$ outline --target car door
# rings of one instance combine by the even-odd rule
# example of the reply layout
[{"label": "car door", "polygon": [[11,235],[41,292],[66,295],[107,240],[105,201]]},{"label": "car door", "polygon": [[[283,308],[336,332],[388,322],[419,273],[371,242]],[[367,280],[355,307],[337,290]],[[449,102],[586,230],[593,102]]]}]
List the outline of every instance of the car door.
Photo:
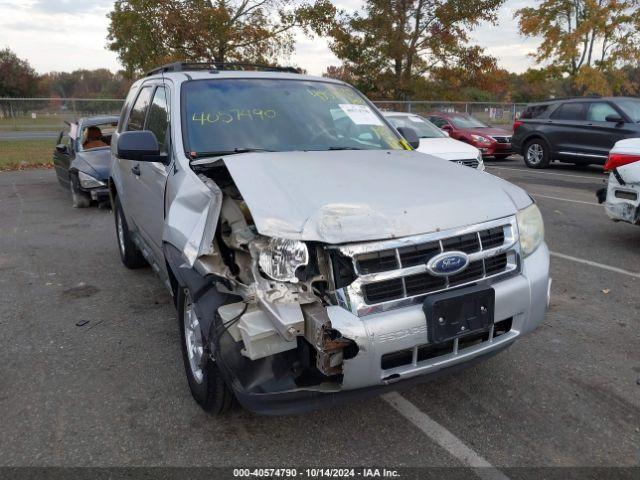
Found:
[{"label": "car door", "polygon": [[595,101],[590,103],[587,112],[587,122],[588,130],[584,132],[584,143],[589,148],[588,153],[598,159],[604,162],[608,156],[609,152],[617,141],[632,136],[636,132],[629,128],[630,124],[626,122],[610,122],[605,119],[609,116],[617,116],[621,118],[625,118],[624,114],[620,112],[611,104],[605,101]]},{"label": "car door", "polygon": [[[161,162],[140,162],[138,180],[139,187],[138,192],[140,196],[136,206],[137,223],[149,245],[153,248],[157,258],[162,258],[162,236],[164,224],[164,196],[168,167]],[[158,86],[153,95],[147,115],[144,129],[154,133],[159,144],[161,153],[167,155],[170,149],[169,110],[169,89],[164,86]]]},{"label": "car door", "polygon": [[437,116],[428,116],[428,120],[442,130],[446,132],[453,138],[457,138],[457,134],[454,127],[448,120],[443,117]]},{"label": "car door", "polygon": [[[123,191],[119,193],[119,198],[124,210],[130,229],[137,232],[140,228],[140,221],[139,203],[145,199],[141,196],[140,174],[141,172],[140,167],[142,162],[128,160],[116,157],[123,187]],[[144,129],[146,118],[154,88],[149,85],[140,89],[131,109],[126,121],[126,125],[123,131],[139,131]]]},{"label": "car door", "polygon": [[57,178],[60,185],[66,188],[69,188],[69,166],[72,159],[73,150],[72,147],[72,140],[67,131],[60,131],[54,152],[53,159],[54,166]]},{"label": "car door", "polygon": [[584,133],[587,126],[586,113],[588,103],[584,102],[564,102],[552,112],[547,122],[547,127],[545,130],[546,137],[550,141],[552,150],[558,155],[569,159],[578,157],[585,152],[585,144]]}]

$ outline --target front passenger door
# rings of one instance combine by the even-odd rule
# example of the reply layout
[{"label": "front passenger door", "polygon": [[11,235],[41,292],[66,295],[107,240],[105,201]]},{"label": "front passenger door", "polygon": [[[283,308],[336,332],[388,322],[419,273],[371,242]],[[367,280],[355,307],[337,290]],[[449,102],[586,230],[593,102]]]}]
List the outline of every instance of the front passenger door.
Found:
[{"label": "front passenger door", "polygon": [[[164,224],[164,194],[168,167],[159,162],[140,162],[139,167],[140,171],[139,178],[140,195],[136,210],[137,222],[148,243],[154,250],[155,258],[162,258],[162,236]],[[155,91],[149,109],[144,129],[154,133],[159,144],[161,154],[170,154],[169,109],[169,89],[160,85]]]},{"label": "front passenger door", "polygon": [[[140,180],[141,162],[118,158],[119,168],[121,175],[121,179],[124,187],[124,191],[119,193],[119,198],[124,210],[131,230],[140,231],[140,218],[139,205],[142,200]],[[128,116],[126,127],[122,131],[138,131],[143,130],[149,106],[153,92],[153,87],[149,86],[145,86],[140,91]]]},{"label": "front passenger door", "polygon": [[584,140],[589,149],[589,153],[593,155],[597,155],[599,160],[604,161],[607,157],[611,149],[617,141],[633,135],[634,131],[628,128],[626,123],[609,122],[605,121],[607,116],[614,115],[624,118],[624,115],[619,112],[610,104],[605,101],[589,103],[587,117],[588,131],[585,131]]}]

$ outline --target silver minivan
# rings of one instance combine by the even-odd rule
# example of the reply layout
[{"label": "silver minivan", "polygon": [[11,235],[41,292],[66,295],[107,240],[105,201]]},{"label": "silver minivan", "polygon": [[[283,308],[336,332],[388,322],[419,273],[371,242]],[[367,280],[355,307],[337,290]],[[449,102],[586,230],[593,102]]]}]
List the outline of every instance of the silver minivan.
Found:
[{"label": "silver minivan", "polygon": [[302,75],[285,68],[180,64],[163,66],[132,84],[112,144],[113,165],[109,184],[121,260],[129,269],[150,265],[170,290],[177,308],[186,377],[195,400],[207,411],[218,414],[229,408],[234,397],[246,408],[260,413],[283,414],[331,405],[356,396],[371,395],[471,365],[503,350],[543,321],[549,298],[549,258],[540,211],[525,191],[492,175],[448,162],[429,161],[411,149],[418,136],[408,128],[398,133],[361,93],[341,81]]}]

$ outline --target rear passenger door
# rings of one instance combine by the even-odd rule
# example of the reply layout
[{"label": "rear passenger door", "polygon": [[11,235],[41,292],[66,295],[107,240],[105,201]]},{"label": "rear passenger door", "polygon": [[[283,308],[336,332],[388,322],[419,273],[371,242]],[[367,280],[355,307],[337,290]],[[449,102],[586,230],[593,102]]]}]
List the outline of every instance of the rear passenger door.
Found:
[{"label": "rear passenger door", "polygon": [[609,122],[605,120],[607,116],[614,115],[624,118],[623,114],[617,111],[615,107],[609,103],[604,101],[590,102],[587,112],[587,118],[588,130],[584,135],[584,141],[589,147],[589,154],[596,156],[594,159],[605,161],[610,150],[617,141],[632,136],[633,131],[628,128],[625,123]]},{"label": "rear passenger door", "polygon": [[586,114],[588,104],[585,102],[564,102],[551,113],[548,123],[551,127],[547,132],[547,137],[551,144],[551,149],[561,157],[568,159],[577,157],[586,150],[584,133],[587,125]]}]

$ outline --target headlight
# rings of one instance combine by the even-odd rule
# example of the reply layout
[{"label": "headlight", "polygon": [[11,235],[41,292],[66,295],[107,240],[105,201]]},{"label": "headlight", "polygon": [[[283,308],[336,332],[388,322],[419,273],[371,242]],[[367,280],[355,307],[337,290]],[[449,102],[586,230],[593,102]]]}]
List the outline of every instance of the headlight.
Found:
[{"label": "headlight", "polygon": [[83,172],[78,172],[79,182],[82,188],[94,188],[98,187],[105,186],[105,183]]},{"label": "headlight", "polygon": [[518,226],[521,250],[524,257],[531,255],[540,245],[544,238],[544,226],[542,216],[537,206],[533,204],[517,212],[516,216]]},{"label": "headlight", "polygon": [[483,157],[482,152],[479,151],[477,156],[478,164],[477,170],[481,171],[485,171],[485,165],[483,161]]},{"label": "headlight", "polygon": [[259,258],[259,265],[264,273],[273,280],[296,283],[298,279],[295,274],[296,270],[300,267],[308,264],[309,258],[308,250],[306,244],[300,241],[275,238],[271,238],[265,247],[260,251]]},{"label": "headlight", "polygon": [[471,137],[475,142],[483,144],[489,144],[491,143],[491,139],[481,135],[471,134]]}]

